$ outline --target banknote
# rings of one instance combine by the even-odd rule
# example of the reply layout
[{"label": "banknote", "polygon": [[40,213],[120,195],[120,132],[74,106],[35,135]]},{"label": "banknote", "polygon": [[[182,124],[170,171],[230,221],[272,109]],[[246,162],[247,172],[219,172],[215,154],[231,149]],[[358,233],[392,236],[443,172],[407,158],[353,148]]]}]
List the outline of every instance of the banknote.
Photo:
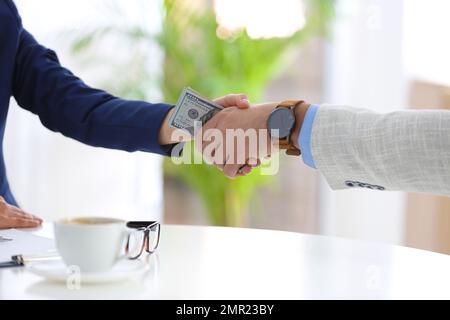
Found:
[{"label": "banknote", "polygon": [[195,126],[200,124],[202,126],[224,108],[221,106],[203,97],[190,88],[185,88],[182,93],[175,107],[175,110],[172,116],[169,120],[170,127],[186,131],[193,136],[195,132]]}]

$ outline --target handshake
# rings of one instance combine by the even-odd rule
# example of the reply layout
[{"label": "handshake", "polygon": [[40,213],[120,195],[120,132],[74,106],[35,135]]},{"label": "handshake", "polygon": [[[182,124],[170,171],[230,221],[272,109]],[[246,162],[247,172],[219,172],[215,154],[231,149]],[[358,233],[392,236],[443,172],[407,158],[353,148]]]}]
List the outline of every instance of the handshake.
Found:
[{"label": "handshake", "polygon": [[[298,141],[304,117],[310,105],[302,101],[286,101],[282,103],[267,103],[255,105],[251,105],[245,94],[231,94],[213,101],[208,101],[189,89],[185,89],[175,109],[171,111],[167,119],[167,124],[163,126],[162,130],[170,128],[165,134],[170,137],[170,142],[186,141],[193,138],[196,149],[200,152],[205,162],[215,166],[231,179],[249,174],[253,168],[258,167],[265,159],[270,159],[272,154],[278,149],[286,149],[287,154],[300,156],[300,147]],[[172,153],[174,159],[179,155],[181,150],[176,146]]]}]

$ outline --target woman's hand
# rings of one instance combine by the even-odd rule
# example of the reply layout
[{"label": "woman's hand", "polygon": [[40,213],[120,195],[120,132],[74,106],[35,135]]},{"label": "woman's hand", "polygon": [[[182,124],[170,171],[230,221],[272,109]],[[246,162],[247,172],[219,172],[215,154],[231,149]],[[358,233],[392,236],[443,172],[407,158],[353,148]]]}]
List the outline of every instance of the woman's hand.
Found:
[{"label": "woman's hand", "polygon": [[29,214],[20,209],[7,203],[4,198],[0,196],[0,229],[17,228],[34,228],[39,226],[42,224],[43,220],[35,216]]}]

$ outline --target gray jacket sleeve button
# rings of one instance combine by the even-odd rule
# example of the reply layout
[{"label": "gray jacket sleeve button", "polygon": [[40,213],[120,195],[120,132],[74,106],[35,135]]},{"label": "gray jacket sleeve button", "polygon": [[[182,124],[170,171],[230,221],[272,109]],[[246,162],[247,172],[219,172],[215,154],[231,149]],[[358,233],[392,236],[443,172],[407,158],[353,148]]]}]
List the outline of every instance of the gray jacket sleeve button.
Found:
[{"label": "gray jacket sleeve button", "polygon": [[346,186],[351,188],[354,187],[355,187],[355,186],[354,182],[350,181],[346,181],[345,184]]}]

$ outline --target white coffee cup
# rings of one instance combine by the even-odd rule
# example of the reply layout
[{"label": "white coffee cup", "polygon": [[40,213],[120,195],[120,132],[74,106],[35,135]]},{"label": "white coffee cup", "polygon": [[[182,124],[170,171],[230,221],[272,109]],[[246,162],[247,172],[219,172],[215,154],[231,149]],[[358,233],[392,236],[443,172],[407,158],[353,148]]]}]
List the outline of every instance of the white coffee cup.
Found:
[{"label": "white coffee cup", "polygon": [[79,267],[81,272],[104,272],[110,270],[119,260],[124,258],[124,243],[128,234],[125,221],[117,219],[109,218],[85,217],[87,218],[73,218],[60,220],[54,223],[55,240],[57,248],[66,265]]}]

